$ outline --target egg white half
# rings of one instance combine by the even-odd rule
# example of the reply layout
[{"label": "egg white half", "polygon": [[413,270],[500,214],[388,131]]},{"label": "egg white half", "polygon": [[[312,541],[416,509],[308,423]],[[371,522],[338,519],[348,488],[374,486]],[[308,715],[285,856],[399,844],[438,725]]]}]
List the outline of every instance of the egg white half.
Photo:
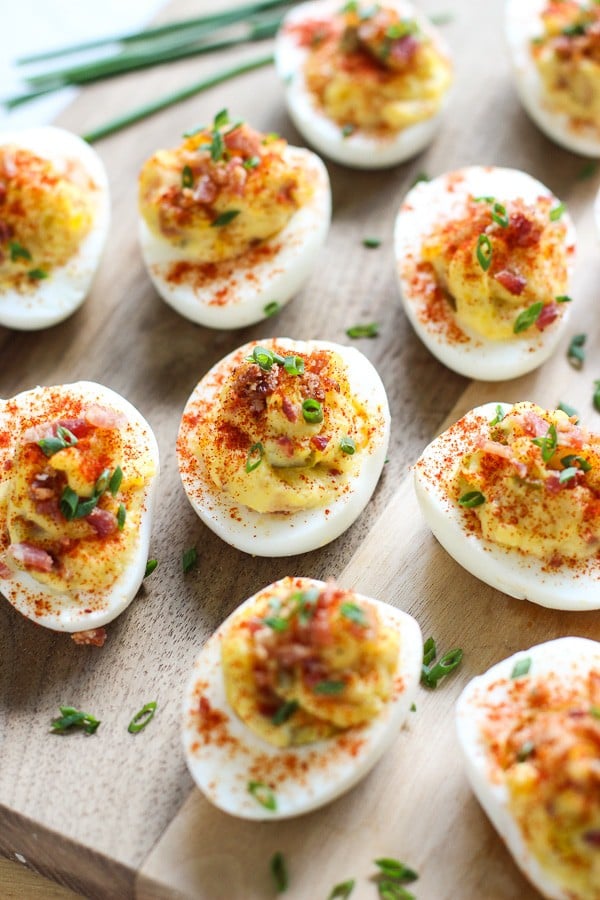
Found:
[{"label": "egg white half", "polygon": [[531,40],[540,37],[544,31],[540,15],[546,5],[546,0],[507,0],[505,18],[507,43],[511,54],[517,90],[522,103],[530,117],[549,138],[558,144],[572,151],[585,155],[595,157],[600,156],[600,129],[579,125],[575,127],[567,113],[553,111],[546,103],[543,83],[531,55]]},{"label": "egg white half", "polygon": [[[264,820],[284,819],[311,811],[328,803],[351,788],[366,775],[396,738],[414,700],[420,679],[423,647],[419,626],[411,616],[385,603],[356,593],[357,600],[375,607],[383,625],[395,629],[401,637],[395,683],[399,686],[380,714],[367,724],[349,729],[334,737],[298,747],[277,748],[256,735],[237,716],[227,702],[221,666],[221,641],[234,616],[261,596],[287,582],[302,583],[300,589],[323,588],[325,583],[309,578],[282,580],[260,591],[239,607],[208,640],[195,663],[192,676],[186,688],[183,712],[183,743],[187,764],[197,785],[213,804],[228,813],[245,819]],[[204,697],[222,721],[217,734],[204,732],[198,726],[200,697]],[[274,783],[276,810],[265,809],[248,790],[249,781]]]},{"label": "egg white half", "polygon": [[312,196],[293,215],[283,230],[261,244],[259,249],[220,263],[207,275],[201,273],[202,262],[176,281],[168,278],[173,264],[183,261],[194,263],[186,255],[185,248],[178,248],[154,235],[140,216],[140,239],[143,256],[151,278],[159,294],[177,312],[194,322],[212,328],[229,329],[245,327],[269,316],[264,308],[273,303],[283,306],[296,294],[312,272],[328,232],[331,215],[331,193],[327,171],[321,160],[307,149],[286,146],[283,157],[291,165],[300,166],[308,173],[313,189]]},{"label": "egg white half", "polygon": [[[541,196],[551,197],[557,206],[560,201],[540,182],[520,170],[475,166],[442,175],[428,182],[420,182],[411,189],[404,199],[395,223],[394,242],[397,275],[403,307],[416,333],[433,355],[452,370],[467,377],[487,381],[507,380],[535,369],[550,357],[558,345],[569,315],[569,303],[561,304],[561,315],[541,332],[533,326],[514,340],[496,341],[483,337],[458,321],[449,304],[445,308],[444,321],[427,315],[427,301],[437,282],[432,271],[418,269],[424,240],[442,221],[463,217],[467,196],[494,196],[501,202],[519,198],[532,205]],[[568,270],[571,278],[574,265],[576,237],[574,225],[568,213],[564,212],[561,218],[567,228],[566,239]],[[457,326],[463,336],[459,340],[454,333]]]},{"label": "egg white half", "polygon": [[24,616],[49,629],[71,633],[101,627],[114,619],[131,603],[143,580],[147,563],[153,510],[159,465],[158,448],[155,437],[148,423],[137,409],[119,394],[100,384],[82,381],[71,384],[49,387],[39,386],[0,403],[0,433],[6,431],[13,439],[8,445],[0,447],[0,467],[13,457],[14,446],[19,440],[24,420],[28,425],[33,421],[45,422],[50,390],[54,399],[59,395],[79,398],[87,404],[97,404],[124,415],[128,421],[121,429],[125,445],[150,456],[155,465],[156,474],[145,487],[140,528],[135,540],[133,554],[128,566],[107,591],[76,590],[66,593],[55,591],[35,579],[26,571],[14,568],[9,577],[3,577],[0,566],[0,593]]},{"label": "egg white half", "polygon": [[193,439],[193,431],[186,422],[186,417],[195,417],[212,404],[225,376],[258,346],[272,348],[274,341],[270,339],[248,343],[227,356],[213,367],[197,385],[186,404],[178,438],[178,453],[180,473],[185,491],[192,506],[202,521],[222,539],[236,548],[253,555],[272,557],[295,555],[322,547],[336,538],[351,526],[367,504],[378,482],[385,460],[389,443],[390,423],[389,409],[385,389],[377,372],[364,355],[354,348],[323,341],[296,341],[279,337],[276,344],[293,354],[299,352],[309,353],[323,349],[337,352],[345,363],[351,391],[370,413],[371,422],[380,421],[382,426],[372,438],[369,449],[361,450],[362,462],[360,472],[344,493],[321,507],[296,512],[260,513],[238,503],[228,494],[218,490],[209,477],[202,459],[192,454],[188,448]]},{"label": "egg white half", "polygon": [[544,896],[553,900],[575,900],[575,894],[561,888],[541,866],[524,841],[521,830],[509,809],[509,795],[505,785],[495,770],[482,735],[482,730],[493,715],[493,708],[509,701],[507,686],[511,681],[511,674],[516,663],[526,657],[531,659],[530,673],[526,677],[533,682],[543,682],[546,675],[559,673],[565,684],[586,679],[590,670],[600,668],[600,644],[588,639],[577,637],[564,637],[534,646],[499,662],[482,675],[471,680],[458,699],[456,709],[456,726],[460,746],[463,753],[467,777],[478,800],[521,870]]},{"label": "egg white half", "polygon": [[[286,26],[327,17],[339,13],[343,6],[343,0],[311,0],[292,9],[285,18],[276,40],[275,51],[276,70],[285,87],[285,98],[289,114],[294,124],[303,137],[322,154],[335,161],[347,166],[364,169],[377,169],[396,165],[416,155],[432,141],[439,128],[448,97],[447,93],[438,112],[430,118],[403,129],[395,134],[377,135],[358,129],[348,136],[343,135],[342,128],[319,109],[306,85],[303,68],[307,55],[306,49],[300,46],[293,35],[286,32]],[[431,38],[442,55],[449,59],[449,51],[436,28],[406,0],[386,0],[384,6],[397,10],[403,18],[416,20],[422,32]]]},{"label": "egg white half", "polygon": [[41,157],[50,160],[60,172],[68,160],[78,160],[93,182],[93,219],[90,231],[83,239],[76,252],[65,265],[54,268],[48,278],[37,281],[23,294],[13,290],[0,291],[0,325],[18,330],[38,330],[57,324],[71,315],[83,302],[89,292],[107,238],[110,219],[110,200],[107,174],[100,158],[90,145],[72,132],[52,126],[0,133],[0,145],[12,144],[27,149]]},{"label": "egg white half", "polygon": [[515,598],[524,599],[545,607],[568,610],[591,610],[600,608],[600,562],[596,559],[582,560],[576,565],[564,565],[559,568],[551,568],[535,557],[502,547],[469,532],[465,526],[465,513],[452,497],[451,486],[456,471],[448,460],[459,462],[462,455],[475,449],[477,434],[470,426],[478,422],[482,433],[487,432],[487,425],[496,415],[496,407],[501,406],[505,413],[512,408],[512,404],[494,402],[475,408],[459,421],[469,424],[469,439],[460,441],[465,429],[452,427],[438,437],[427,446],[414,468],[414,482],[416,495],[423,515],[436,538],[451,556],[471,574],[493,587]]}]

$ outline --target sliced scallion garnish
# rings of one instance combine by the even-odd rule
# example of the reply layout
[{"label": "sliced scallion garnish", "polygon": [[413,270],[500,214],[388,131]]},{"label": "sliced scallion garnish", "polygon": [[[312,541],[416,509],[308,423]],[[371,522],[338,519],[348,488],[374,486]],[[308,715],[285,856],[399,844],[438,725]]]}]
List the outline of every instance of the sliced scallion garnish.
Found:
[{"label": "sliced scallion garnish", "polygon": [[489,426],[492,427],[500,423],[504,418],[505,414],[501,405],[497,403],[495,413],[495,417],[489,422]]},{"label": "sliced scallion garnish", "polygon": [[194,182],[192,169],[189,165],[185,165],[182,171],[181,182],[182,188],[192,188]]},{"label": "sliced scallion garnish", "polygon": [[342,452],[348,455],[353,455],[356,451],[356,443],[352,438],[348,436],[343,436],[340,441],[340,448]]},{"label": "sliced scallion garnish", "polygon": [[154,716],[157,706],[156,701],[152,701],[145,704],[133,717],[128,726],[128,733],[137,733],[144,729]]},{"label": "sliced scallion garnish", "polygon": [[322,680],[313,685],[312,691],[317,694],[324,695],[336,695],[344,691],[346,685],[344,681],[340,680]]},{"label": "sliced scallion garnish", "polygon": [[275,884],[277,892],[280,893],[285,892],[288,886],[288,875],[284,857],[281,852],[276,852],[273,856],[270,863],[270,868]]},{"label": "sliced scallion garnish", "polygon": [[579,469],[584,472],[590,471],[592,467],[590,462],[586,459],[576,454],[570,454],[560,458],[562,465],[566,467],[573,467],[576,463]]},{"label": "sliced scallion garnish", "polygon": [[374,338],[378,336],[379,332],[379,327],[378,323],[372,322],[374,323],[360,324],[351,327],[346,330],[346,335],[352,339],[361,338]]},{"label": "sliced scallion garnish", "polygon": [[476,255],[480,266],[485,273],[490,267],[492,260],[493,250],[490,238],[485,234],[479,234],[476,249]]},{"label": "sliced scallion garnish", "polygon": [[305,421],[310,424],[317,424],[322,422],[324,417],[322,406],[320,402],[312,398],[306,398],[302,404],[302,413]]},{"label": "sliced scallion garnish", "polygon": [[265,808],[271,811],[275,811],[277,808],[277,803],[275,794],[269,786],[263,782],[259,781],[249,781],[247,785],[248,792]]},{"label": "sliced scallion garnish", "polygon": [[344,882],[339,883],[333,887],[327,899],[328,900],[348,900],[352,893],[355,886],[355,879],[349,879]]},{"label": "sliced scallion garnish", "polygon": [[197,563],[198,557],[197,551],[195,547],[192,547],[185,550],[182,556],[182,568],[185,575],[194,568]]},{"label": "sliced scallion garnish", "polygon": [[600,380],[596,380],[594,383],[594,391],[592,399],[594,407],[596,411],[600,412]]},{"label": "sliced scallion garnish", "polygon": [[281,305],[276,301],[271,301],[264,306],[263,311],[265,316],[270,317],[274,315],[280,311]]},{"label": "sliced scallion garnish", "polygon": [[557,406],[557,410],[560,410],[570,417],[576,416],[577,418],[579,415],[578,410],[569,404],[561,401]]},{"label": "sliced scallion garnish", "polygon": [[585,334],[578,334],[573,336],[570,342],[567,353],[568,360],[572,366],[578,369],[582,368],[585,358],[585,352],[583,348],[585,344],[587,335]]},{"label": "sliced scallion garnish", "polygon": [[482,505],[485,501],[485,497],[482,492],[474,490],[467,492],[459,497],[458,504],[465,508],[473,508]]},{"label": "sliced scallion garnish", "polygon": [[566,210],[566,207],[564,203],[559,203],[557,206],[550,210],[549,217],[552,222],[560,220],[560,219]]},{"label": "sliced scallion garnish", "polygon": [[367,617],[363,608],[356,604],[351,602],[343,602],[340,607],[340,614],[345,618],[352,622],[366,628],[368,622]]},{"label": "sliced scallion garnish", "polygon": [[75,728],[83,728],[85,734],[94,734],[101,723],[100,720],[89,714],[67,706],[59,706],[61,716],[52,720],[51,725],[51,733],[58,734],[65,734]]},{"label": "sliced scallion garnish", "polygon": [[517,660],[513,667],[511,674],[511,679],[515,679],[529,674],[531,667],[532,661],[531,657],[524,657],[518,660]]},{"label": "sliced scallion garnish", "polygon": [[22,259],[29,261],[32,259],[31,253],[17,241],[10,241],[8,245],[10,256],[10,260],[13,262]]},{"label": "sliced scallion garnish", "polygon": [[537,301],[521,312],[514,321],[513,328],[513,333],[518,334],[530,328],[538,319],[544,306],[543,301]]},{"label": "sliced scallion garnish", "polygon": [[49,277],[49,273],[40,268],[35,268],[27,272],[29,278],[36,280],[43,280]]},{"label": "sliced scallion garnish", "polygon": [[411,883],[418,879],[418,874],[413,870],[400,861],[392,858],[382,858],[374,860],[374,862],[384,875],[397,881],[402,884]]},{"label": "sliced scallion garnish", "polygon": [[264,448],[262,442],[258,442],[253,444],[248,451],[245,467],[245,471],[249,473],[253,471],[261,464],[264,454]]},{"label": "sliced scallion garnish", "polygon": [[290,700],[284,702],[276,711],[272,716],[271,719],[272,724],[278,726],[287,722],[299,707],[299,702],[296,700]]},{"label": "sliced scallion garnish", "polygon": [[118,509],[116,519],[117,517],[117,521],[118,529],[122,531],[124,527],[126,519],[126,508],[124,504],[120,502]]},{"label": "sliced scallion garnish", "polygon": [[362,243],[365,248],[372,249],[378,248],[382,243],[380,239],[369,237],[362,239]]},{"label": "sliced scallion garnish", "polygon": [[448,675],[458,667],[462,660],[463,656],[463,649],[456,648],[443,655],[440,660],[433,665],[423,664],[421,676],[421,682],[427,687],[435,690],[440,680]]},{"label": "sliced scallion garnish", "polygon": [[554,424],[550,424],[546,435],[534,438],[532,438],[532,443],[539,447],[542,452],[542,458],[544,462],[548,463],[552,458],[557,448],[558,442],[558,438],[556,428]]},{"label": "sliced scallion garnish", "polygon": [[44,455],[50,457],[61,450],[71,446],[75,446],[78,442],[77,438],[68,428],[59,425],[56,430],[56,436],[48,438],[41,439],[37,442]]},{"label": "sliced scallion garnish", "polygon": [[239,209],[231,209],[225,211],[216,217],[211,223],[211,227],[222,227],[228,225],[232,221],[240,214],[241,210]]},{"label": "sliced scallion garnish", "polygon": [[147,560],[144,576],[144,579],[154,572],[158,565],[158,561],[156,558],[152,558]]}]

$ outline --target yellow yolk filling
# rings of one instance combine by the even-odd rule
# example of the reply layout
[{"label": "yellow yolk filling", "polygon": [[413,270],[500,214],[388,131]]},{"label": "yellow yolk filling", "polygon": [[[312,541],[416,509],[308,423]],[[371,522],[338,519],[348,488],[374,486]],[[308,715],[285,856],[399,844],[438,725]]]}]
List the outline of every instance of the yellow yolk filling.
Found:
[{"label": "yellow yolk filling", "polygon": [[[260,513],[290,512],[324,505],[347,490],[352,479],[358,477],[363,455],[368,449],[375,423],[369,423],[367,411],[351,393],[345,364],[339,355],[330,351],[320,351],[298,358],[305,368],[302,374],[288,374],[282,364],[274,364],[268,372],[250,359],[238,366],[224,384],[212,408],[209,427],[198,434],[196,451],[204,460],[212,482],[238,502]],[[343,451],[348,441],[352,441],[352,452]],[[308,421],[303,410],[308,405],[307,416],[318,421]]]},{"label": "yellow yolk filling", "polygon": [[481,448],[464,456],[460,462],[456,482],[456,500],[477,491],[484,499],[468,510],[483,538],[506,548],[515,549],[552,563],[567,559],[584,559],[594,556],[600,549],[600,438],[579,428],[560,410],[548,412],[530,403],[519,403],[497,424],[490,426],[488,435],[480,440]]},{"label": "yellow yolk filling", "polygon": [[313,188],[303,168],[286,154],[286,141],[251,130],[247,125],[214,125],[212,129],[204,129],[187,138],[178,148],[159,151],[144,164],[139,178],[139,209],[144,220],[153,235],[186,252],[186,258],[199,262],[212,263],[240,256],[260,242],[273,237],[283,230],[296,211],[312,196]]},{"label": "yellow yolk filling", "polygon": [[380,623],[376,611],[349,592],[329,584],[321,591],[315,588],[304,590],[291,579],[279,591],[259,598],[254,606],[240,615],[224,636],[222,643],[222,668],[228,702],[246,725],[271,744],[282,747],[311,743],[352,727],[367,723],[379,714],[392,695],[400,642],[398,634]]},{"label": "yellow yolk filling", "polygon": [[422,247],[422,259],[433,267],[437,280],[448,296],[455,309],[457,321],[481,336],[491,340],[512,340],[530,336],[536,328],[535,321],[526,328],[519,330],[518,317],[534,304],[553,305],[557,315],[562,315],[561,308],[554,298],[566,295],[568,282],[567,255],[564,222],[550,219],[551,202],[550,198],[540,198],[536,209],[519,201],[505,204],[492,198],[482,199],[478,203],[470,198],[464,218],[443,223],[426,238]]},{"label": "yellow yolk filling", "polygon": [[54,164],[25,149],[10,145],[0,146],[0,290],[30,287],[51,273],[54,268],[65,265],[77,251],[83,239],[91,229],[94,212],[93,192],[96,188],[75,160],[68,161],[64,171],[59,171]]}]

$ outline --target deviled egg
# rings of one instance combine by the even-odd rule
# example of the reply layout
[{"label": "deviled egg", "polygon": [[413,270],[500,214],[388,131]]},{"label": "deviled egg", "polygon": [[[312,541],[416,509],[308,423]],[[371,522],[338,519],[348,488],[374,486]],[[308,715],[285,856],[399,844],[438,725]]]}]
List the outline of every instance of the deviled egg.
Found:
[{"label": "deviled egg", "polygon": [[531,118],[550,139],[575,152],[591,156],[600,156],[600,7],[592,0],[581,2],[574,0],[508,0],[506,7],[506,30],[520,99]]},{"label": "deviled egg", "polygon": [[373,365],[356,349],[324,341],[295,341],[279,338],[247,343],[216,364],[197,385],[184,409],[177,444],[178,462],[184,489],[196,513],[217,535],[235,547],[253,555],[277,557],[303,553],[323,546],[337,537],[351,525],[369,501],[382,471],[389,441],[390,422],[386,391]]},{"label": "deviled egg", "polygon": [[77,309],[88,294],[108,232],[110,210],[107,176],[100,158],[87,143],[75,135],[62,129],[50,126],[0,134],[0,325],[14,329],[31,330],[46,328],[65,319]]},{"label": "deviled egg", "polygon": [[228,329],[247,326],[273,314],[294,296],[310,276],[328,232],[331,212],[331,196],[328,176],[322,161],[308,150],[289,146],[279,136],[259,133],[242,121],[231,122],[225,109],[217,114],[211,126],[187,132],[180,147],[156,152],[142,167],[139,185],[140,235],[143,257],[155,287],[164,300],[186,318],[208,327]]},{"label": "deviled egg", "polygon": [[592,900],[600,896],[600,867],[598,863],[598,844],[600,840],[600,779],[597,766],[600,755],[600,643],[579,637],[565,637],[531,647],[504,660],[468,684],[458,701],[456,715],[458,737],[464,756],[467,776],[478,799],[518,865],[543,896],[555,900]]},{"label": "deviled egg", "polygon": [[300,815],[332,801],[364,777],[397,736],[414,700],[420,677],[423,649],[419,626],[411,616],[387,604],[338,587],[333,582],[287,577],[266,587],[240,606],[207,642],[199,656],[185,694],[183,734],[185,756],[194,780],[211,802],[228,813],[247,819],[276,819]]},{"label": "deviled egg", "polygon": [[486,583],[514,597],[523,598],[543,606],[569,610],[600,609],[600,436],[587,431],[561,410],[545,411],[529,401],[515,404],[490,403],[472,410],[426,447],[414,469],[416,493],[423,515],[439,542],[459,564]]},{"label": "deviled egg", "polygon": [[132,601],[144,577],[150,536],[152,509],[159,464],[157,443],[148,423],[134,407],[120,395],[98,383],[82,382],[64,385],[37,387],[0,402],[0,591],[17,610],[36,623],[58,631],[90,633],[119,615]]},{"label": "deviled egg", "polygon": [[569,292],[575,254],[575,229],[564,205],[541,182],[518,170],[490,167],[467,167],[415,185],[405,198],[396,220],[394,242],[400,293],[406,314],[421,340],[440,361],[459,374],[482,380],[503,380],[519,376],[541,365],[555,350],[563,332],[571,302]]},{"label": "deviled egg", "polygon": [[415,155],[431,142],[438,128],[452,78],[452,68],[447,49],[438,32],[427,19],[405,0],[387,0],[380,4],[334,0],[314,0],[293,8],[285,18],[276,41],[276,68],[284,84],[287,106],[292,120],[305,139],[327,157],[349,166],[372,169],[395,165]]}]

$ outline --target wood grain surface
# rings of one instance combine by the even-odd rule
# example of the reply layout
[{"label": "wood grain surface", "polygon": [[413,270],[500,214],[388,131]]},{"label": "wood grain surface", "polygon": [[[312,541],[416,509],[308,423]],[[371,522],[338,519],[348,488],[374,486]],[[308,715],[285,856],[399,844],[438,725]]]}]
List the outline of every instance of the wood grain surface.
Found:
[{"label": "wood grain surface", "polygon": [[[524,882],[469,791],[458,761],[452,719],[454,700],[465,680],[520,647],[566,633],[599,637],[599,614],[561,614],[505,597],[463,572],[434,541],[421,519],[411,489],[409,467],[443,422],[484,401],[531,399],[551,406],[563,400],[579,408],[584,423],[598,429],[600,418],[591,405],[593,379],[600,378],[597,285],[600,270],[591,206],[599,179],[576,180],[584,160],[551,145],[524,116],[512,86],[502,36],[502,1],[492,0],[474,11],[470,0],[429,0],[420,4],[427,13],[453,12],[453,21],[443,28],[456,58],[456,78],[449,110],[438,139],[422,157],[389,171],[364,173],[329,164],[334,200],[333,226],[310,283],[276,318],[237,332],[209,331],[185,321],[159,299],[145,274],[136,240],[136,177],[143,160],[159,147],[175,145],[185,128],[209,120],[223,106],[265,131],[279,131],[293,143],[303,143],[285,115],[281,90],[271,69],[257,72],[191,100],[96,145],[109,171],[114,226],[88,302],[66,323],[38,334],[0,330],[0,397],[34,386],[85,379],[98,380],[128,397],[152,423],[160,445],[162,470],[151,551],[160,563],[129,609],[110,628],[104,649],[76,647],[68,637],[32,625],[3,602],[0,612],[0,853],[13,860],[18,853],[33,869],[86,896],[96,898],[273,898],[268,862],[274,851],[284,851],[290,872],[289,898],[325,898],[334,883],[356,876],[354,899],[375,897],[372,859],[384,855],[402,858],[421,873],[415,889],[420,900],[505,900],[536,895]],[[445,650],[458,644],[466,650],[463,669],[437,692],[420,692],[416,713],[392,750],[362,784],[326,809],[290,822],[258,825],[235,820],[210,807],[192,784],[181,754],[179,728],[182,687],[204,638],[248,595],[282,575],[331,576],[409,611]],[[305,556],[276,560],[250,558],[222,543],[200,523],[187,503],[178,477],[173,446],[181,412],[192,387],[214,362],[248,339],[279,335],[346,341],[345,328],[360,321],[380,322],[380,337],[356,343],[378,368],[388,391],[393,420],[389,462],[372,502],[356,524],[332,545]],[[475,163],[509,165],[531,172],[569,204],[580,238],[571,328],[553,359],[533,375],[501,385],[466,382],[433,359],[412,332],[400,308],[394,274],[391,232],[400,201],[419,170],[433,174]],[[225,63],[263,52],[265,46],[130,75],[86,89],[58,123],[80,133],[139,103],[197,79]],[[64,702],[90,711],[103,721],[94,737],[49,735],[49,721]],[[581,373],[570,369],[564,354],[570,335],[588,332],[587,363]],[[126,733],[131,715],[152,698],[159,703],[154,722],[137,736]],[[164,14],[172,18],[215,5],[176,0]],[[180,566],[183,550],[198,548],[200,565],[185,577]],[[367,250],[360,243],[365,235],[383,239],[379,250]],[[36,896],[25,887],[13,896]]]}]

